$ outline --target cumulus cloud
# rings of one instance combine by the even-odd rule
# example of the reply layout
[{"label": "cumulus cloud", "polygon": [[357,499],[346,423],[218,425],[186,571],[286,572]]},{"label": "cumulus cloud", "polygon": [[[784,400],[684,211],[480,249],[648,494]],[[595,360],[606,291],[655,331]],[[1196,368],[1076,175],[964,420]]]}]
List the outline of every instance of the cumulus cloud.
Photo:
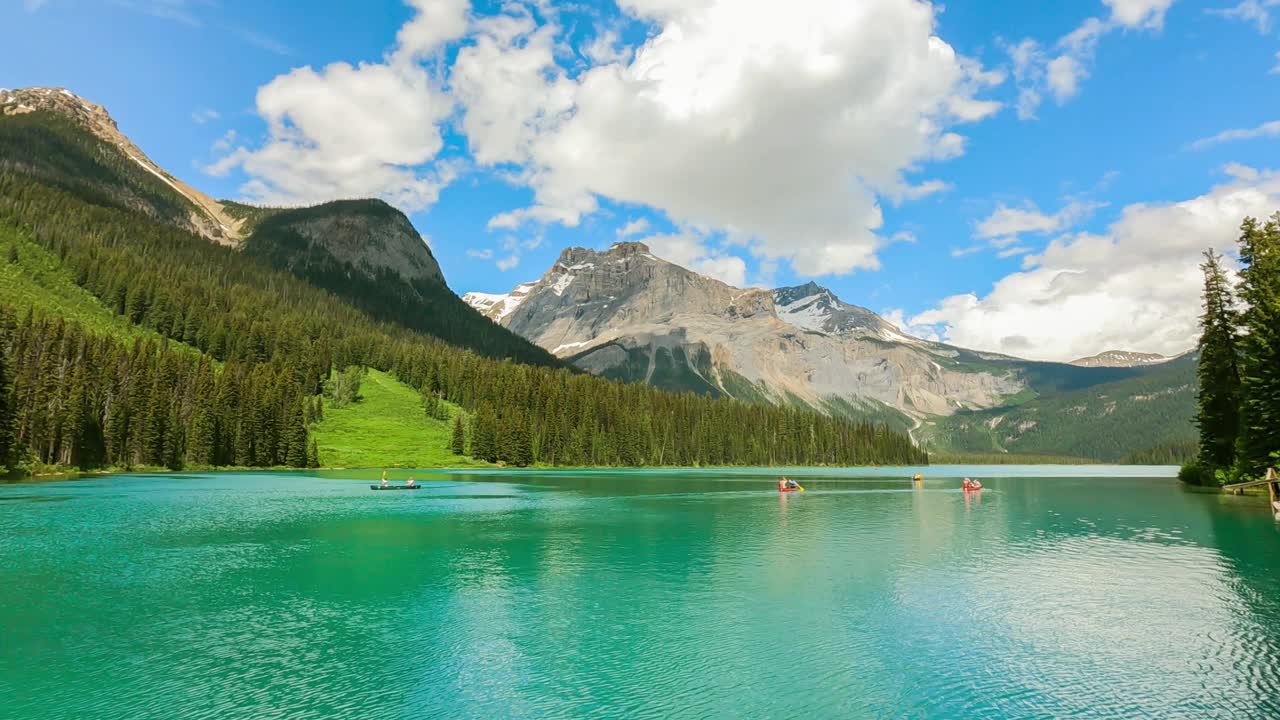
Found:
[{"label": "cumulus cloud", "polygon": [[453,104],[427,66],[416,61],[466,30],[467,2],[456,0],[413,0],[419,14],[401,29],[395,49],[380,63],[333,63],[318,71],[304,66],[276,78],[257,91],[257,112],[268,123],[268,139],[260,148],[239,147],[207,168],[212,174],[222,174],[239,167],[250,177],[241,191],[255,201],[277,204],[307,203],[345,197],[379,196],[408,211],[424,209],[435,203],[441,189],[456,177],[458,166],[452,163],[433,163],[444,144],[439,127],[452,112]]},{"label": "cumulus cloud", "polygon": [[1200,303],[1200,254],[1205,248],[1232,249],[1243,216],[1268,216],[1280,205],[1280,173],[1273,171],[1244,172],[1239,165],[1229,181],[1198,197],[1175,203],[1130,205],[1103,234],[1077,233],[1054,240],[1042,253],[1027,257],[1023,270],[1001,278],[987,295],[964,294],[945,298],[936,307],[910,318],[909,328],[932,328],[944,340],[961,346],[1051,360],[1068,360],[1115,348],[1171,354],[1185,351],[1195,344]]},{"label": "cumulus cloud", "polygon": [[1110,13],[1106,19],[1091,16],[1079,26],[1058,40],[1052,48],[1045,48],[1034,39],[1026,38],[1016,43],[1005,43],[1004,48],[1010,58],[1018,91],[1017,112],[1020,119],[1033,119],[1046,93],[1051,95],[1058,105],[1064,104],[1080,92],[1082,82],[1089,77],[1089,67],[1093,61],[1097,45],[1101,38],[1112,31],[1144,30],[1157,31],[1162,29],[1165,15],[1174,0],[1103,0]]},{"label": "cumulus cloud", "polygon": [[1236,5],[1219,8],[1208,8],[1205,12],[1229,19],[1253,23],[1259,32],[1264,34],[1270,31],[1271,25],[1271,8],[1280,7],[1280,0],[1243,0]]},{"label": "cumulus cloud", "polygon": [[1226,130],[1213,136],[1197,140],[1189,144],[1188,148],[1192,150],[1203,150],[1224,143],[1254,139],[1262,137],[1271,137],[1280,136],[1280,121],[1271,121],[1252,128],[1239,128]]},{"label": "cumulus cloud", "polygon": [[468,249],[466,252],[467,256],[473,258],[483,260],[491,260],[494,256],[494,250],[489,248],[483,249]]},{"label": "cumulus cloud", "polygon": [[[491,228],[510,229],[527,222],[574,224],[597,209],[600,197],[657,208],[678,225],[719,233],[767,262],[785,260],[802,276],[876,268],[882,221],[879,196],[912,192],[904,176],[924,163],[961,154],[964,138],[949,127],[991,116],[1000,106],[977,95],[1004,78],[961,56],[935,34],[934,7],[917,0],[803,0],[782,4],[767,0],[621,0],[620,9],[655,26],[650,37],[623,60],[613,57],[572,77],[555,63],[559,29],[552,23],[538,23],[518,8],[475,22],[473,42],[459,51],[449,81],[463,108],[461,124],[475,160],[482,165],[515,168],[510,177],[534,190],[535,204],[493,217]],[[941,190],[925,182],[915,192]]]}]

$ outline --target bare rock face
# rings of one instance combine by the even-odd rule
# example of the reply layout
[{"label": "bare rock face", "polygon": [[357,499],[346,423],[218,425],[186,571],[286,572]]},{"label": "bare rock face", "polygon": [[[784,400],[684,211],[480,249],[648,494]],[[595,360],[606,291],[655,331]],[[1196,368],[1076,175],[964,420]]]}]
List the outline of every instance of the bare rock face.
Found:
[{"label": "bare rock face", "polygon": [[835,400],[863,407],[888,406],[911,416],[951,414],[957,410],[995,407],[1026,386],[1015,372],[972,368],[954,359],[959,350],[907,336],[875,313],[839,300],[832,292],[814,284],[772,290],[736,288],[657,258],[641,243],[618,243],[605,252],[570,247],[543,277],[506,295],[468,293],[463,299],[497,322],[592,373],[629,380],[642,380],[671,389],[710,390],[728,395],[784,402],[799,400],[826,411]]},{"label": "bare rock face", "polygon": [[115,121],[102,106],[83,99],[63,88],[34,87],[12,90],[0,89],[0,116],[15,116],[40,111],[52,112],[64,116],[102,140],[114,146],[145,170],[160,179],[192,206],[186,221],[189,229],[218,243],[233,246],[238,245],[242,238],[240,230],[242,221],[229,215],[220,203],[164,171],[119,130]]},{"label": "bare rock face", "polygon": [[300,235],[316,247],[321,247],[338,262],[365,270],[372,276],[388,271],[408,281],[429,280],[444,284],[445,280],[438,264],[425,241],[405,215],[381,200],[356,200],[352,201],[336,201],[296,211],[283,211],[262,223],[255,232],[265,232],[277,226],[282,226]]}]

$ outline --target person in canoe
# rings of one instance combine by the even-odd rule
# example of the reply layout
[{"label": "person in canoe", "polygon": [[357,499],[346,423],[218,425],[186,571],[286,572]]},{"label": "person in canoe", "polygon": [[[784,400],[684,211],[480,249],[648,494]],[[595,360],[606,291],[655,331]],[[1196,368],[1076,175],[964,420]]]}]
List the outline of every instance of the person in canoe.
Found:
[{"label": "person in canoe", "polygon": [[415,482],[412,476],[410,476],[407,481],[407,486],[409,487],[413,487],[415,486]]},{"label": "person in canoe", "polygon": [[381,479],[381,483],[382,487],[388,487],[388,481],[387,472],[384,468]]},{"label": "person in canoe", "polygon": [[778,480],[778,489],[780,492],[786,490],[787,486],[787,479],[784,477],[780,477]]}]

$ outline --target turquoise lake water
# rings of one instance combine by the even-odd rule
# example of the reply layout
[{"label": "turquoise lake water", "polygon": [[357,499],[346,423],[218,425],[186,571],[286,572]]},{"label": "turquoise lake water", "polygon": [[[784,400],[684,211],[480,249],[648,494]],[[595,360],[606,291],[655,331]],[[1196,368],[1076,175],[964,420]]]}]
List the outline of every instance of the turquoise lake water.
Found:
[{"label": "turquoise lake water", "polygon": [[[232,473],[110,477],[0,486],[0,718],[728,718],[1280,718],[1280,524],[1259,500],[1196,493],[1179,487],[1167,468],[931,468],[923,487],[911,487],[907,469],[798,472],[808,492],[779,495],[771,472],[414,472],[426,488],[415,492],[370,492],[371,473]],[[981,476],[987,487],[978,495],[959,491],[960,475]]]}]

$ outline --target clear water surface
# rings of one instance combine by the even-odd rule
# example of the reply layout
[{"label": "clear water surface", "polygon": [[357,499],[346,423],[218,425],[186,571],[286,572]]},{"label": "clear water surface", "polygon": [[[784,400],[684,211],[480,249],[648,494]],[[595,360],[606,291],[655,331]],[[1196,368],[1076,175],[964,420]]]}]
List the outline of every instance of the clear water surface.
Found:
[{"label": "clear water surface", "polygon": [[[120,476],[0,487],[0,718],[287,718],[1280,718],[1280,529],[1263,502],[1185,491],[1161,468],[932,468],[921,488],[911,487],[904,469],[803,473],[808,492],[780,496],[769,471],[528,472],[416,473],[426,487],[416,492],[370,492],[368,473]],[[977,496],[959,491],[959,475],[982,476],[987,488]]]}]

